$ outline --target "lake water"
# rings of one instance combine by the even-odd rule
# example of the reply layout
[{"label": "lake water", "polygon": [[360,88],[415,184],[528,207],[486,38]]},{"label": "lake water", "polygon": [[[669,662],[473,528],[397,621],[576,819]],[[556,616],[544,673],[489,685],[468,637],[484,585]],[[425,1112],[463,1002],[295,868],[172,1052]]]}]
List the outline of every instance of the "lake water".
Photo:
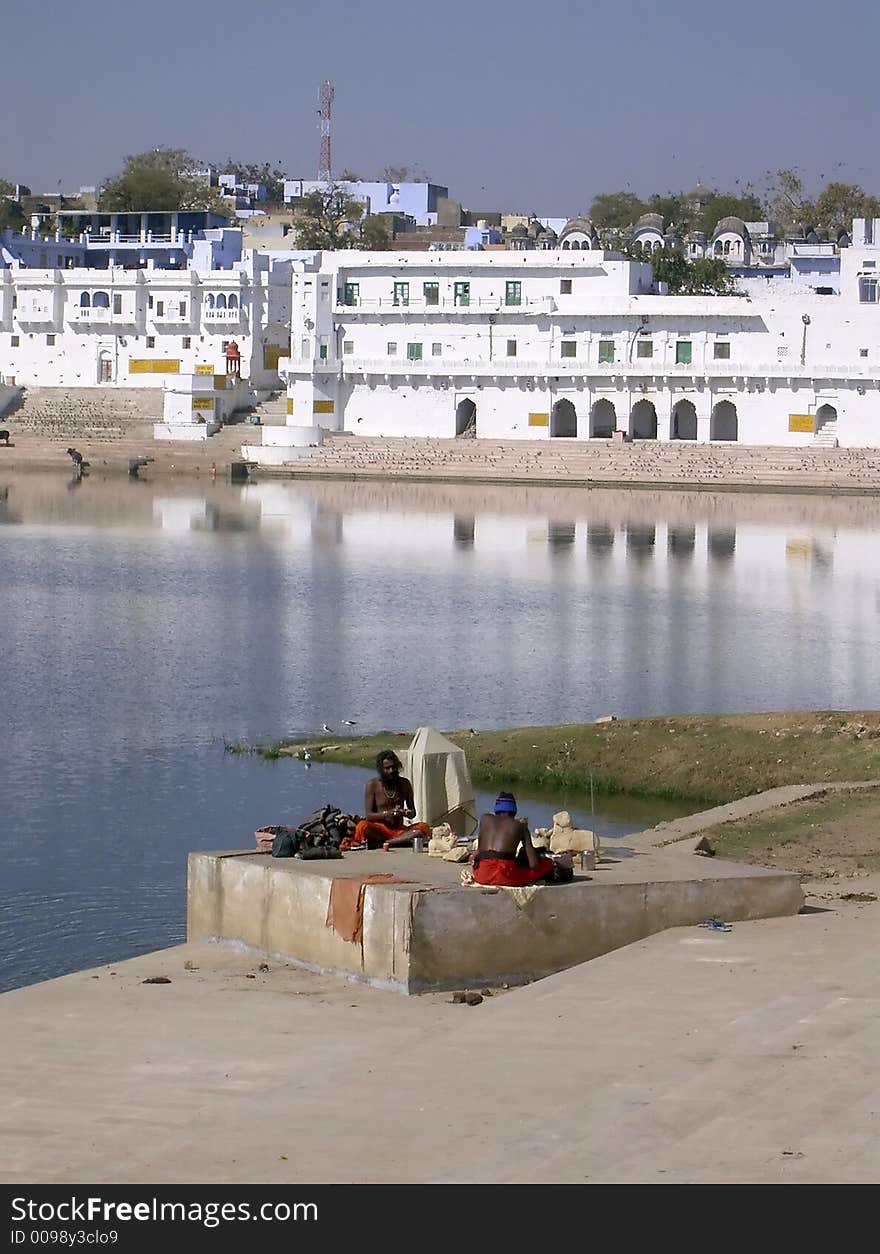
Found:
[{"label": "lake water", "polygon": [[[880,506],[874,499],[428,485],[138,482],[87,475],[78,485],[59,476],[4,476],[0,465],[0,707],[5,731],[0,769],[0,989],[177,943],[184,937],[185,859],[191,849],[247,847],[263,823],[295,822],[326,801],[360,810],[366,771],[225,754],[223,739],[256,742],[356,720],[356,731],[388,730],[392,745],[420,723],[448,730],[589,721],[595,717],[807,708],[876,708],[880,703],[877,627],[880,604]],[[670,816],[665,806],[600,801],[594,825],[608,839]],[[568,802],[578,821],[590,818],[581,798],[521,798],[533,826]]]}]

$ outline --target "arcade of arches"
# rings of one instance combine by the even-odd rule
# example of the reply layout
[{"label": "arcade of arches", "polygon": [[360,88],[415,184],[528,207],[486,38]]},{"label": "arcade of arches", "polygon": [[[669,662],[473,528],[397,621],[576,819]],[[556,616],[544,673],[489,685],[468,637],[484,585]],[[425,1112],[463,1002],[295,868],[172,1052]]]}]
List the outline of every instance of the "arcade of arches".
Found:
[{"label": "arcade of arches", "polygon": [[[633,404],[627,419],[626,406],[621,406],[620,411],[612,400],[603,397],[596,400],[590,407],[588,436],[593,439],[610,439],[616,430],[623,430],[634,440],[655,440],[659,439],[660,423],[654,402],[641,398]],[[675,403],[670,414],[668,438],[672,440],[697,441],[699,432],[696,406],[690,399],[683,398]],[[738,441],[738,418],[735,403],[723,400],[716,402],[711,411],[708,436],[711,441]],[[575,404],[567,399],[556,400],[551,410],[550,437],[576,437],[578,416]],[[833,421],[837,414],[829,407],[827,416],[820,411],[817,415],[818,426],[825,421]]]}]

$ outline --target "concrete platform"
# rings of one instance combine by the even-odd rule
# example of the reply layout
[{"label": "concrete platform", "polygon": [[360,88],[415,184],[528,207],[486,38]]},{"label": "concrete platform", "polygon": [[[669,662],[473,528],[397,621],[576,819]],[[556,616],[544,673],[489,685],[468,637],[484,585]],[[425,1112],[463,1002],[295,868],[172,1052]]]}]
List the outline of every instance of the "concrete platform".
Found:
[{"label": "concrete platform", "polygon": [[[461,866],[408,851],[350,853],[337,861],[280,860],[252,851],[190,854],[188,870],[187,941],[211,940],[238,944],[258,954],[409,994],[456,989],[466,985],[493,987],[525,984],[671,928],[697,924],[712,916],[732,921],[794,915],[803,907],[803,893],[798,875],[695,855],[690,848],[647,848],[611,847],[593,873],[578,872],[572,884],[542,887],[530,895],[503,889],[460,886]],[[362,937],[349,941],[326,922],[333,880],[389,872],[405,883],[365,885],[362,902]]]}]

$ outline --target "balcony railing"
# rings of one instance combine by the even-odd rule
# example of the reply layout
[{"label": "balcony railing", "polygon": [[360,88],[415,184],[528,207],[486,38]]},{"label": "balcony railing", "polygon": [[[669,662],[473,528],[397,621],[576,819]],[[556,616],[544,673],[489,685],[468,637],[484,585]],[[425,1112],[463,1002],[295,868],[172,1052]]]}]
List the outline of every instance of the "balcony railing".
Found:
[{"label": "balcony railing", "polygon": [[202,313],[203,321],[211,323],[224,323],[228,324],[240,322],[243,316],[243,311],[240,306],[231,308],[203,308]]},{"label": "balcony railing", "polygon": [[285,367],[291,375],[339,371],[346,376],[355,374],[439,376],[479,375],[568,378],[581,376],[646,378],[743,379],[782,378],[853,379],[880,382],[880,363],[870,366],[863,362],[847,364],[808,363],[804,365],[781,362],[747,364],[742,362],[714,361],[703,364],[665,364],[655,361],[599,363],[582,359],[551,360],[504,356],[469,360],[427,356],[415,361],[399,355],[375,359],[347,355],[333,362],[294,358]]}]

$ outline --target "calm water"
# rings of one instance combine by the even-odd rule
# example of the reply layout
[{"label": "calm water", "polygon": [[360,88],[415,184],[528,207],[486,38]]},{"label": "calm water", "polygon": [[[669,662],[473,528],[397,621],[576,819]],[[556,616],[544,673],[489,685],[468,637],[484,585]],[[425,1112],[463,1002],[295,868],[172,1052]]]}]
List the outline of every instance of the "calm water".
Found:
[{"label": "calm water", "polygon": [[[0,466],[0,707],[5,732],[0,770],[0,989],[179,942],[184,934],[185,859],[187,850],[247,846],[263,823],[295,821],[326,801],[358,810],[367,772],[223,754],[223,739],[256,741],[356,719],[358,731],[512,726],[679,712],[880,706],[877,618],[880,601],[880,505],[872,500],[408,485],[151,484],[87,477],[75,488],[60,477],[4,476]],[[603,807],[595,826],[614,837],[668,816],[660,807]],[[524,801],[532,825],[544,823],[565,798]]]}]

